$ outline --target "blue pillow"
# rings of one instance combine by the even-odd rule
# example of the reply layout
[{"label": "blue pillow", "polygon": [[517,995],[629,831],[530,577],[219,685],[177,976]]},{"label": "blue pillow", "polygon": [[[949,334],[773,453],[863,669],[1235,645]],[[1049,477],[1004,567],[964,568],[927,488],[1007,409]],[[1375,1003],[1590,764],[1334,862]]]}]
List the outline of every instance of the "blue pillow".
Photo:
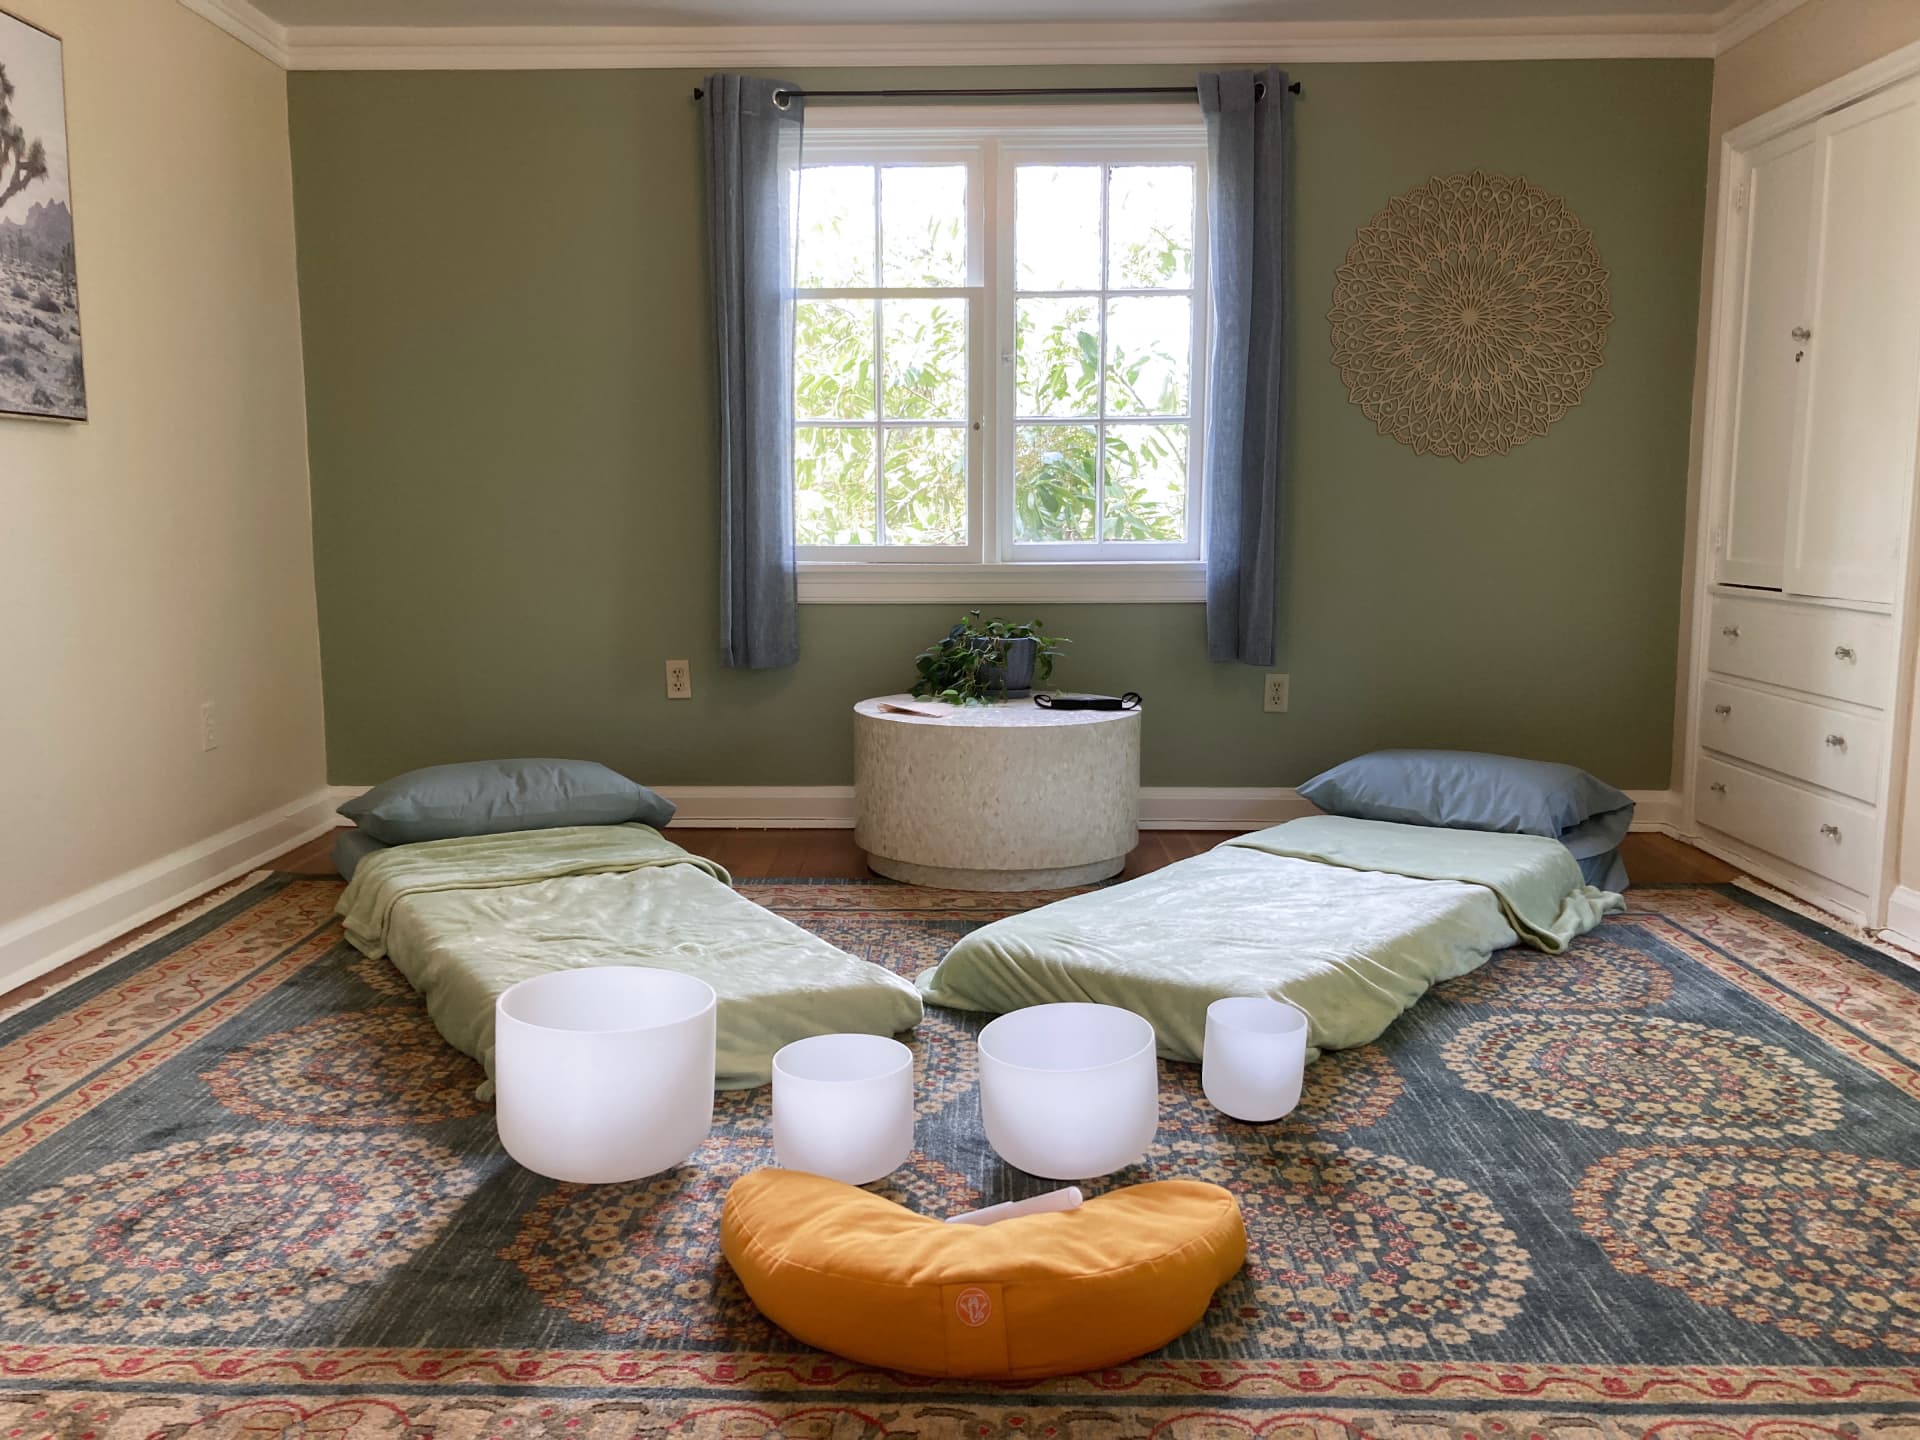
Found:
[{"label": "blue pillow", "polygon": [[1599,889],[1618,893],[1626,890],[1630,882],[1620,853],[1616,848],[1594,856],[1583,858],[1576,856],[1576,862],[1586,883]]},{"label": "blue pillow", "polygon": [[332,848],[331,857],[336,869],[343,879],[350,881],[360,861],[370,854],[390,848],[358,828],[349,827],[338,830]]},{"label": "blue pillow", "polygon": [[1541,835],[1563,840],[1578,859],[1590,858],[1615,848],[1628,831],[1635,806],[1625,793],[1570,765],[1479,753],[1437,750],[1387,750],[1360,756],[1317,776],[1299,788],[1299,793],[1323,810],[1342,816],[1440,827]]},{"label": "blue pillow", "polygon": [[657,794],[598,763],[561,759],[514,759],[433,766],[396,776],[337,808],[376,841],[389,845],[565,826],[615,824],[636,821],[661,828],[670,820],[676,807]]}]

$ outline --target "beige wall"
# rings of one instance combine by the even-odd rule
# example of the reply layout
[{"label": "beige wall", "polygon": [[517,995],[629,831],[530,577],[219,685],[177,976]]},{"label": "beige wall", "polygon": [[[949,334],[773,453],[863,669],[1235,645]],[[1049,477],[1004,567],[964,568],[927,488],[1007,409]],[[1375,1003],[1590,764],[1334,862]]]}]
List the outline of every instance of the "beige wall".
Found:
[{"label": "beige wall", "polygon": [[[1719,184],[1721,140],[1727,131],[1899,48],[1920,41],[1920,0],[1810,0],[1717,59],[1714,65],[1707,195],[1707,237],[1703,256],[1689,479],[1687,566],[1683,595],[1692,596],[1695,547],[1703,489],[1700,466],[1705,414],[1706,368],[1717,238],[1714,229]],[[1904,885],[1920,885],[1920,762],[1909,765],[1899,880]],[[1674,784],[1683,784],[1688,697],[1684,681],[1689,662],[1692,616],[1683,608],[1680,644],[1681,687],[1675,735]]]},{"label": "beige wall", "polygon": [[1725,132],[1903,46],[1920,41],[1920,4],[1913,0],[1810,0],[1717,59],[1715,65],[1711,124],[1714,147]]},{"label": "beige wall", "polygon": [[[242,822],[320,786],[324,769],[284,73],[172,0],[7,0],[7,8],[63,37],[81,314],[92,420],[79,426],[0,418],[0,837],[0,926]],[[215,701],[223,743],[202,753],[198,706]]]}]

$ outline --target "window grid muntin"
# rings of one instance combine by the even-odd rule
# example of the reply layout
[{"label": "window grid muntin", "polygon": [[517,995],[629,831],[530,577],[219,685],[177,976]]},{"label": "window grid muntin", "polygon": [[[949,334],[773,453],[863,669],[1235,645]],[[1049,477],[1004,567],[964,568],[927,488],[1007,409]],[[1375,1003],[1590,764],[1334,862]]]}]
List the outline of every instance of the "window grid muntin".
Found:
[{"label": "window grid muntin", "polygon": [[[1109,316],[1105,293],[1110,277],[1110,256],[1108,247],[1110,167],[1103,162],[1099,168],[1099,203],[1096,230],[1102,293],[1097,303],[1099,344],[1096,399],[1095,450],[1095,500],[1092,524],[1092,543],[1099,545],[1104,535],[1106,472],[1105,416],[1109,365]],[[1017,308],[1019,296],[1016,291],[1015,302]]]}]

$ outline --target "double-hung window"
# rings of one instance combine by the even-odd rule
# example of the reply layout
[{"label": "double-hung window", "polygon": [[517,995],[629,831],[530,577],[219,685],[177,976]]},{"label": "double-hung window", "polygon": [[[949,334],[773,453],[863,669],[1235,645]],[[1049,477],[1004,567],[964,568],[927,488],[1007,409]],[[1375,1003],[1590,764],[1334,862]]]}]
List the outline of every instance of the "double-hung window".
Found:
[{"label": "double-hung window", "polygon": [[794,410],[795,518],[803,600],[1195,600],[1203,595],[1201,482],[1207,313],[1205,139],[1197,113],[1141,108],[890,111],[817,108],[809,112],[796,211]]}]

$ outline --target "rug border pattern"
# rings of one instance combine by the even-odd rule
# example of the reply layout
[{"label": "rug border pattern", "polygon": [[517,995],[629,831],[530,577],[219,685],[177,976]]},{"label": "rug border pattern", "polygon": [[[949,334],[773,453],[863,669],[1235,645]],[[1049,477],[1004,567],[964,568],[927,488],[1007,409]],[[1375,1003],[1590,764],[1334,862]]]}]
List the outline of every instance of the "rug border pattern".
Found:
[{"label": "rug border pattern", "polygon": [[[893,1374],[813,1352],[459,1350],[42,1345],[0,1348],[0,1380],[326,1386],[400,1385],[666,1391],[677,1393],[949,1393],[977,1388],[982,1383]],[[994,1394],[1086,1397],[1205,1395],[1266,1399],[1287,1397],[1703,1404],[1920,1403],[1920,1366],[1632,1366],[1332,1359],[1321,1361],[1150,1361],[1083,1375],[991,1384]]]}]

